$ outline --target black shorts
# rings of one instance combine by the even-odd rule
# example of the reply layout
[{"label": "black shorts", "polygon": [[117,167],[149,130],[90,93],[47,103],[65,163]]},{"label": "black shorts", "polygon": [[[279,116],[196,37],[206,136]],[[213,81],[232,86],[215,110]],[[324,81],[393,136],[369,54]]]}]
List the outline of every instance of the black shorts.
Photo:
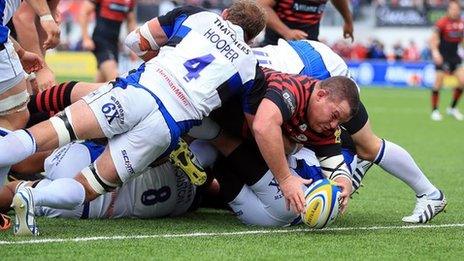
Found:
[{"label": "black shorts", "polygon": [[97,62],[98,68],[104,62],[109,60],[113,60],[117,62],[118,62],[118,57],[119,53],[118,48],[118,39],[114,40],[115,39],[105,38],[102,36],[95,37],[95,34],[93,38],[93,40],[95,45],[95,49],[93,50],[93,54],[95,55]]},{"label": "black shorts", "polygon": [[442,71],[448,73],[454,73],[455,70],[461,65],[462,61],[462,59],[458,56],[454,56],[456,57],[443,57],[443,63],[440,65],[435,65],[435,69],[438,71]]},{"label": "black shorts", "polygon": [[[285,23],[289,28],[294,29],[298,29],[307,33],[308,35],[306,39],[311,40],[318,41],[319,29],[319,23],[311,25],[307,24],[303,24]],[[266,28],[265,33],[265,38],[262,44],[262,46],[269,45],[277,45],[278,39],[283,37],[276,32],[269,28]]]}]

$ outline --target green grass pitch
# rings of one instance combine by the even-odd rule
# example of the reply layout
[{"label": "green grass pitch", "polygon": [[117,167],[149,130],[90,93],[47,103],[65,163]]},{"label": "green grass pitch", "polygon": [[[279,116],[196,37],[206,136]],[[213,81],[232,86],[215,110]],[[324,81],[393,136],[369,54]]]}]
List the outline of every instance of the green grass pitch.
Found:
[{"label": "green grass pitch", "polygon": [[[371,169],[363,182],[365,186],[352,199],[347,213],[327,229],[318,231],[307,231],[304,226],[273,229],[258,227],[249,227],[242,225],[229,213],[222,211],[203,209],[180,218],[148,220],[129,219],[119,220],[65,220],[38,218],[41,234],[38,238],[15,238],[11,231],[0,233],[0,260],[91,259],[183,259],[234,260],[239,259],[294,260],[339,259],[456,260],[464,256],[464,207],[463,194],[464,176],[461,165],[464,159],[464,122],[458,122],[446,116],[442,122],[432,122],[430,118],[429,91],[408,89],[366,88],[360,93],[369,112],[374,131],[380,136],[400,144],[410,152],[431,181],[444,191],[448,199],[447,213],[442,213],[425,226],[406,226],[400,219],[411,212],[415,203],[414,193],[405,184],[391,176],[376,166]],[[443,113],[450,100],[451,91],[442,91],[441,108]],[[43,240],[34,243],[29,240]]]}]

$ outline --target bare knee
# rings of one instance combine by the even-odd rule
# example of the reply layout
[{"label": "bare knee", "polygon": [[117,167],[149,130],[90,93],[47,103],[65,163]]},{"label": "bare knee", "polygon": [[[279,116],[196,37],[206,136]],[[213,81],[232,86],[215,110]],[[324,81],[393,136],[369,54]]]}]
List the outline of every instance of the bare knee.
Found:
[{"label": "bare knee", "polygon": [[80,183],[81,183],[85,190],[85,202],[88,202],[93,200],[102,194],[97,193],[90,185],[86,178],[84,177],[82,173],[79,173],[74,179]]}]

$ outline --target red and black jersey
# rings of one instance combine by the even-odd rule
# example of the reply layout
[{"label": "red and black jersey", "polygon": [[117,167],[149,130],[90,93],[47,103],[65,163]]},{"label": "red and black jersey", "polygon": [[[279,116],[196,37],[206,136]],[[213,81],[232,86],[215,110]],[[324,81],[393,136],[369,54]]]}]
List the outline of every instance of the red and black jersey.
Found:
[{"label": "red and black jersey", "polygon": [[318,147],[335,145],[338,149],[340,145],[340,131],[336,131],[332,133],[317,133],[311,129],[307,120],[307,107],[315,85],[318,80],[301,75],[296,75],[286,74],[263,68],[268,86],[265,97],[275,103],[280,110],[284,121],[282,128],[285,135],[297,142],[309,146]]},{"label": "red and black jersey", "polygon": [[[306,119],[306,112],[307,104],[311,95],[314,85],[318,80],[304,76],[285,74],[266,68],[261,67],[264,73],[266,85],[266,93],[262,96],[274,102],[279,108],[283,118],[284,122],[282,127],[283,133],[295,141],[301,143],[315,151],[316,155],[321,156],[333,156],[341,153],[340,135],[340,131],[328,134],[323,134],[317,133],[311,130]],[[241,102],[237,100],[230,100],[218,109],[213,111],[209,116],[220,125],[222,130],[226,131],[230,135],[250,139],[252,138],[249,128],[244,117],[241,107]]]},{"label": "red and black jersey", "polygon": [[99,17],[110,20],[118,22],[123,22],[126,18],[128,13],[133,10],[135,4],[135,0],[91,0],[96,4],[97,17]]},{"label": "red and black jersey", "polygon": [[[275,0],[276,4],[273,8],[277,15],[289,28],[302,30],[308,34],[307,40],[318,40],[319,30],[319,24],[327,2],[327,0]],[[282,36],[267,26],[264,43],[269,44],[275,45]]]},{"label": "red and black jersey", "polygon": [[126,19],[128,14],[134,9],[137,0],[89,0],[94,3],[96,8],[96,25],[94,31],[94,38],[109,38],[108,41],[117,41],[119,34],[121,23]]},{"label": "red and black jersey", "polygon": [[289,22],[299,24],[309,24],[307,25],[317,24],[320,22],[327,0],[277,0],[274,10],[281,20],[285,22]]},{"label": "red and black jersey", "polygon": [[440,36],[439,51],[444,57],[444,58],[457,56],[458,46],[463,39],[464,35],[464,21],[461,19],[451,19],[447,16],[445,16],[436,21],[435,27]]}]

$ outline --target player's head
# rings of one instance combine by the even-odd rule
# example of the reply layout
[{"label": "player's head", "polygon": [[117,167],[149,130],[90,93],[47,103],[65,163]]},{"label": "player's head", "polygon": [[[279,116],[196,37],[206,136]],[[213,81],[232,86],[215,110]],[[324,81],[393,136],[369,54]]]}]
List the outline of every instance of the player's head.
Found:
[{"label": "player's head", "polygon": [[319,133],[331,133],[339,126],[337,125],[347,122],[355,113],[356,115],[360,103],[358,90],[356,84],[350,78],[342,76],[334,76],[317,83],[311,96],[307,110],[307,116],[311,129]]},{"label": "player's head", "polygon": [[451,0],[449,3],[447,11],[447,15],[452,19],[459,19],[461,14],[461,10],[460,3],[456,0]]},{"label": "player's head", "polygon": [[265,12],[255,1],[249,0],[238,0],[232,4],[229,8],[225,9],[222,14],[223,18],[242,28],[244,32],[245,41],[247,42],[251,40],[257,36],[264,28],[266,21]]}]

